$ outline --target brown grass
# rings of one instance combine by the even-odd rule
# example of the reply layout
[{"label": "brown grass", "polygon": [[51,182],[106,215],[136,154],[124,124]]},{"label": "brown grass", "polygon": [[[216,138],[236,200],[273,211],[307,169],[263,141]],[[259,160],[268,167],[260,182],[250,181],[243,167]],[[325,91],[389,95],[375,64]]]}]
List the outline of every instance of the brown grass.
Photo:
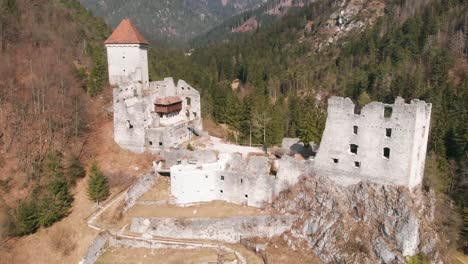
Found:
[{"label": "brown grass", "polygon": [[52,231],[51,230],[50,239],[50,244],[53,250],[65,256],[68,256],[76,247],[76,241],[70,240],[70,238],[75,236],[75,234],[73,230],[68,229],[64,227],[59,227]]},{"label": "brown grass", "polygon": [[150,264],[154,263],[169,264],[182,264],[201,263],[205,263],[218,260],[218,254],[215,250],[207,249],[186,250],[166,249],[157,249],[129,248],[112,248],[107,251],[98,259],[97,264],[112,264],[129,263]]}]

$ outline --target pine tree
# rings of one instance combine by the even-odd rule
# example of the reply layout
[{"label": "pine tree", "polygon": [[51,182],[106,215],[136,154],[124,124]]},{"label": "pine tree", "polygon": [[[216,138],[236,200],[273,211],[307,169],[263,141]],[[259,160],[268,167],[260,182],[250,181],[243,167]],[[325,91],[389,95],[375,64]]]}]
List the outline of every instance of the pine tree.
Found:
[{"label": "pine tree", "polygon": [[109,195],[109,186],[107,178],[105,176],[99,168],[97,164],[93,162],[93,164],[90,171],[90,177],[88,181],[88,194],[91,200],[92,200],[98,203],[101,201],[106,199]]},{"label": "pine tree", "polygon": [[37,206],[33,199],[28,199],[20,202],[19,206],[15,209],[13,213],[13,217],[14,221],[12,227],[12,234],[19,236],[30,234],[35,232],[39,227],[39,222],[38,211]]},{"label": "pine tree", "polygon": [[86,173],[85,169],[78,158],[74,156],[72,156],[69,161],[68,163],[67,174],[71,184],[73,184],[75,183],[77,179],[82,178],[86,175]]}]

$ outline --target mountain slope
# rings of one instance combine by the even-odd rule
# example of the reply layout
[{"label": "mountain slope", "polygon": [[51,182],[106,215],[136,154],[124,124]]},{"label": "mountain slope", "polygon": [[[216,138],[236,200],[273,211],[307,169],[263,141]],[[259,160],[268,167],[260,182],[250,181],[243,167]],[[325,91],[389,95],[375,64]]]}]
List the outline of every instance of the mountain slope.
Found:
[{"label": "mountain slope", "polygon": [[221,24],[211,29],[207,32],[199,36],[197,36],[191,41],[192,45],[198,47],[213,43],[234,39],[253,32],[260,27],[266,28],[276,21],[277,21],[290,12],[299,10],[314,2],[314,0],[270,0],[258,8],[246,11],[227,20]]},{"label": "mountain slope", "polygon": [[104,17],[108,24],[114,27],[124,18],[129,16],[143,34],[150,39],[158,41],[167,45],[181,44],[219,24],[228,18],[244,11],[258,7],[264,0],[205,0],[201,1],[183,0],[177,0],[165,1],[161,0],[153,1],[147,1],[103,0],[99,1],[91,0],[79,0],[83,5],[92,11],[95,15]]}]

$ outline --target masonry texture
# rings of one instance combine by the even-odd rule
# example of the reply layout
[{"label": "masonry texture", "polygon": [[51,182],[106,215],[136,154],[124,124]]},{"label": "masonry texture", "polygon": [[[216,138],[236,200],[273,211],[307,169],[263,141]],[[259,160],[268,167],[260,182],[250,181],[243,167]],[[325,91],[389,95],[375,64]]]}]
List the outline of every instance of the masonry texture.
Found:
[{"label": "masonry texture", "polygon": [[193,134],[197,135],[201,133],[202,127],[200,100],[200,93],[181,79],[176,84],[172,78],[167,78],[161,81],[149,82],[148,71],[147,48],[148,43],[137,30],[130,20],[125,19],[105,42],[107,50],[109,78],[110,84],[114,86],[113,95],[114,129],[114,141],[123,148],[140,153],[148,150],[155,153],[165,148],[169,148],[188,141]]},{"label": "masonry texture", "polygon": [[[312,170],[309,162],[300,161],[287,156],[273,162],[269,157],[263,156],[251,156],[247,159],[243,159],[242,155],[238,153],[230,154],[225,153],[220,155],[217,161],[209,163],[198,162],[198,160],[189,160],[179,165],[171,166],[171,193],[176,199],[177,203],[189,203],[206,202],[216,200],[222,200],[238,204],[243,204],[256,207],[261,207],[270,202],[274,196],[298,182],[300,176],[307,174]],[[277,170],[276,174],[272,171],[275,166]]]},{"label": "masonry texture", "polygon": [[216,240],[234,243],[238,242],[244,238],[260,237],[269,238],[280,235],[290,229],[297,217],[289,214],[278,216],[252,216],[234,217],[222,219],[186,219],[164,218],[133,218],[130,228],[131,232],[145,234],[160,237],[168,237],[180,239],[195,239]]},{"label": "masonry texture", "polygon": [[363,107],[360,113],[355,113],[355,106],[349,98],[331,97],[328,103],[328,116],[322,140],[315,162],[317,172],[322,174],[340,178],[350,177],[358,180],[389,184],[402,185],[412,188],[422,183],[430,124],[431,110],[431,105],[419,100],[412,100],[410,104],[406,104],[402,98],[396,98],[394,105],[373,102]]}]

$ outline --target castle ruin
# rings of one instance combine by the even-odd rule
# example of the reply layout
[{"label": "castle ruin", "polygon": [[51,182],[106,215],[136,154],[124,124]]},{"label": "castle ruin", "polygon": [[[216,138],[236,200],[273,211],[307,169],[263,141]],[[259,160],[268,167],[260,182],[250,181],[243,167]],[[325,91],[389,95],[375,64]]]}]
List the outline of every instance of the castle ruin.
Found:
[{"label": "castle ruin", "polygon": [[[105,43],[108,52],[109,80],[115,87],[113,91],[114,127],[114,139],[122,148],[141,153],[147,151],[160,154],[167,160],[172,159],[165,171],[171,174],[171,193],[178,203],[184,204],[219,200],[260,207],[289,186],[296,184],[303,175],[314,175],[330,177],[338,184],[354,184],[360,181],[397,185],[413,188],[422,183],[431,116],[431,105],[419,100],[413,100],[408,104],[401,98],[397,98],[394,104],[385,104],[374,101],[356,112],[356,106],[349,98],[331,97],[328,102],[328,116],[325,129],[317,155],[308,160],[294,159],[288,146],[282,158],[265,155],[258,148],[258,153],[244,157],[240,154],[232,153],[240,150],[251,153],[252,149],[226,144],[218,152],[214,146],[193,152],[185,150],[176,151],[172,148],[190,140],[191,136],[203,133],[200,102],[200,93],[181,79],[176,85],[171,77],[161,81],[149,82],[148,73],[147,50],[148,42],[140,34],[130,20],[126,19],[117,28]],[[218,138],[210,143],[219,146]],[[225,149],[235,150],[230,152]]]},{"label": "castle ruin", "polygon": [[124,19],[105,42],[108,60],[109,83],[115,87],[113,91],[114,131],[114,139],[122,148],[141,153],[145,151],[156,153],[162,149],[173,147],[181,143],[189,141],[192,135],[199,135],[202,130],[202,123],[199,92],[181,79],[176,85],[171,77],[161,81],[149,82],[147,51],[148,43],[129,19]]}]

